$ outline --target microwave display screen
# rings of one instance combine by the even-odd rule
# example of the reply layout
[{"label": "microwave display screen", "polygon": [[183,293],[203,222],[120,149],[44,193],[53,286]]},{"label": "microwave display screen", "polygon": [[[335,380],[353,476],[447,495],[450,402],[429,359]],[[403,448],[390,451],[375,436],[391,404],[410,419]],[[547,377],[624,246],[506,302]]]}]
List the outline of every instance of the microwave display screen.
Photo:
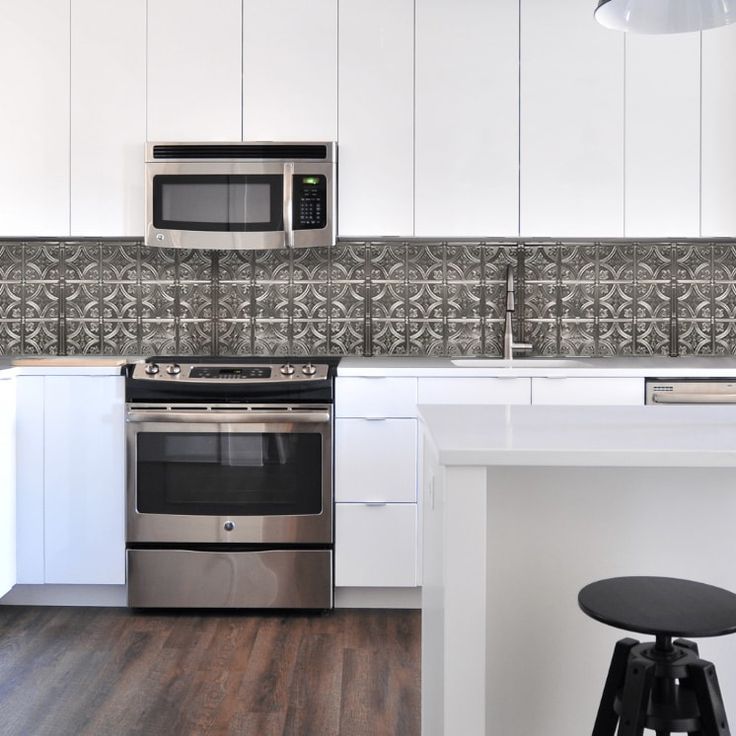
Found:
[{"label": "microwave display screen", "polygon": [[277,231],[283,229],[283,188],[282,177],[278,175],[167,175],[153,177],[154,223],[156,228],[210,231]]}]

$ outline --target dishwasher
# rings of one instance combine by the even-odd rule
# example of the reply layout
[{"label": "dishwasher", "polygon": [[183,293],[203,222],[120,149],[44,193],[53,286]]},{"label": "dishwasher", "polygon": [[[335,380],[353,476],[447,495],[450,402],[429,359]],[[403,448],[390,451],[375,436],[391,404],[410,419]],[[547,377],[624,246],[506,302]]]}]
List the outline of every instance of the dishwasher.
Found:
[{"label": "dishwasher", "polygon": [[647,379],[645,383],[646,388],[645,401],[646,405],[724,405],[731,404],[736,405],[736,379],[683,378],[670,380],[656,379]]}]

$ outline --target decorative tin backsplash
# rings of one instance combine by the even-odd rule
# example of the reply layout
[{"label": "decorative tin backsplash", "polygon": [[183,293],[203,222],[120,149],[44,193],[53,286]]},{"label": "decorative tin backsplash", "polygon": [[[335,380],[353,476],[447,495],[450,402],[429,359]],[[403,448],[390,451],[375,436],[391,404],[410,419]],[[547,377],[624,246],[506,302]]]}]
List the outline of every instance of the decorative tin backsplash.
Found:
[{"label": "decorative tin backsplash", "polygon": [[516,339],[532,342],[538,355],[679,354],[736,354],[736,241],[624,241],[604,242],[498,241],[468,242],[388,241],[340,243],[332,249],[242,252],[182,251],[146,248],[138,241],[5,241],[0,241],[0,354],[330,354],[499,355],[504,315],[506,266],[514,266],[517,282]]}]

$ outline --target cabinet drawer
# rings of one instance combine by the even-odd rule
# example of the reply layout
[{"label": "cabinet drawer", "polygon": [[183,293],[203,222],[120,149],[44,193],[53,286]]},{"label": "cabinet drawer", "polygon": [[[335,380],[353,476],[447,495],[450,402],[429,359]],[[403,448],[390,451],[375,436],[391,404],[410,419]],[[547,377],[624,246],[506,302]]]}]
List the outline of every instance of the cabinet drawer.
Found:
[{"label": "cabinet drawer", "polygon": [[354,502],[376,501],[383,502],[416,502],[417,428],[415,419],[391,419],[375,420],[338,418],[335,427],[335,496],[337,501]]},{"label": "cabinet drawer", "polygon": [[337,417],[416,417],[416,397],[417,391],[415,378],[394,378],[338,377],[336,381],[335,412]]},{"label": "cabinet drawer", "polygon": [[493,377],[459,378],[449,378],[422,378],[418,380],[418,404],[469,404],[480,405],[515,404],[530,404],[530,378],[497,378]]},{"label": "cabinet drawer", "polygon": [[532,403],[536,405],[643,405],[645,390],[643,378],[596,377],[588,378],[532,378]]},{"label": "cabinet drawer", "polygon": [[335,586],[354,587],[413,587],[417,585],[417,504],[390,504],[375,506],[356,504],[337,503],[335,529]]}]

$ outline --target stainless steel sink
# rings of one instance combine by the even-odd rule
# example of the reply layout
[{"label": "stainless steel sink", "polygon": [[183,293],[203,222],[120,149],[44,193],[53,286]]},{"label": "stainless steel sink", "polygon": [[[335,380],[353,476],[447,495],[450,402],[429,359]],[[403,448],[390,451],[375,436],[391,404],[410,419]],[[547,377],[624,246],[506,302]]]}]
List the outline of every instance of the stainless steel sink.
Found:
[{"label": "stainless steel sink", "polygon": [[590,367],[590,362],[571,358],[561,358],[555,359],[535,358],[516,358],[509,360],[498,358],[470,358],[452,359],[452,364],[459,367],[476,368],[551,368],[577,368]]}]

